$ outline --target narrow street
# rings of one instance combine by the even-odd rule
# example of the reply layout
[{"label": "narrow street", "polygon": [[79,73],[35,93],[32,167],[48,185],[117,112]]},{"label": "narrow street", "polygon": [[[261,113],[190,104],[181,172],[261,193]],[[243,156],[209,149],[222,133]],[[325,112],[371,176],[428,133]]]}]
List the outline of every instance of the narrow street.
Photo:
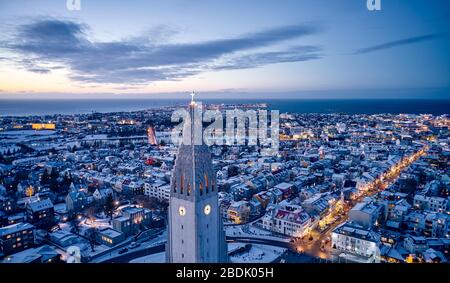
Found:
[{"label": "narrow street", "polygon": [[334,229],[343,223],[348,220],[348,213],[355,204],[362,201],[366,197],[371,196],[386,189],[395,182],[402,172],[418,159],[425,154],[429,147],[425,147],[410,156],[403,159],[402,162],[390,169],[386,174],[366,185],[366,188],[356,197],[350,202],[346,202],[341,212],[337,216],[334,210],[330,211],[329,214],[325,215],[322,219],[337,217],[336,221],[334,221],[324,230],[320,232],[316,229],[313,230],[301,240],[299,239],[294,241],[295,249],[299,252],[324,259],[329,259],[331,256],[331,234]]}]

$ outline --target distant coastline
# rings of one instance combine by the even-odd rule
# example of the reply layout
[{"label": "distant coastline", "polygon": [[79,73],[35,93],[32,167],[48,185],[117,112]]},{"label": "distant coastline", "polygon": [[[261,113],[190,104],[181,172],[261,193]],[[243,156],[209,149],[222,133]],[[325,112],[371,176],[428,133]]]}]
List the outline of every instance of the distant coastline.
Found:
[{"label": "distant coastline", "polygon": [[[297,113],[333,113],[356,114],[379,114],[383,113],[402,114],[431,114],[436,115],[449,114],[450,104],[450,99],[239,99],[204,99],[202,103],[211,104],[243,104],[266,103],[270,109],[278,110],[282,113],[286,112]],[[106,99],[102,100],[98,99],[88,99],[40,100],[25,100],[0,100],[0,116],[39,116],[61,114],[69,115],[76,114],[86,114],[94,112],[106,113],[111,112],[126,112],[137,111],[167,106],[181,106],[186,104],[187,99]]]}]

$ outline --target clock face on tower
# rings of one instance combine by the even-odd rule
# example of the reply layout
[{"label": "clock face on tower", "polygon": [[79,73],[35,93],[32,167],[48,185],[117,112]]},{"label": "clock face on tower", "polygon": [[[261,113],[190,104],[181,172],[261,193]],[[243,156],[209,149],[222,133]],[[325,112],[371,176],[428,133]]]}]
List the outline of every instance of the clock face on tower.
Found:
[{"label": "clock face on tower", "polygon": [[185,207],[181,206],[179,208],[179,213],[182,217],[183,216],[186,214],[186,210]]},{"label": "clock face on tower", "polygon": [[211,211],[211,207],[209,204],[204,207],[204,211],[205,215],[209,215]]}]

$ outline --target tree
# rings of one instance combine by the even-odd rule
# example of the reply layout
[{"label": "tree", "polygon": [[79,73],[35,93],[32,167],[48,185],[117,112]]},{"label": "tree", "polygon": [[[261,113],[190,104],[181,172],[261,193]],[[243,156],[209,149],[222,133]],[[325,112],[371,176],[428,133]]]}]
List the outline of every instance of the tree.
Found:
[{"label": "tree", "polygon": [[106,215],[110,218],[110,220],[109,222],[111,223],[113,215],[115,210],[115,206],[114,201],[112,194],[110,194],[106,197],[104,205],[104,211]]},{"label": "tree", "polygon": [[71,231],[72,231],[76,234],[79,234],[80,230],[79,223],[80,225],[80,222],[78,218],[78,217],[75,216],[70,222],[71,228],[72,226]]},{"label": "tree", "polygon": [[52,168],[50,174],[49,186],[51,191],[56,193],[59,191],[60,187],[60,185],[57,179],[58,179],[59,175],[58,171],[54,168]]},{"label": "tree", "polygon": [[44,184],[49,184],[50,180],[50,175],[49,175],[47,170],[44,170],[43,174],[41,176],[41,184],[46,185]]},{"label": "tree", "polygon": [[228,176],[231,177],[235,176],[239,174],[239,167],[232,165],[228,167]]},{"label": "tree", "polygon": [[71,173],[69,172],[70,173],[66,173],[63,177],[62,188],[63,186],[64,190],[68,190],[72,182]]},{"label": "tree", "polygon": [[97,229],[95,228],[89,228],[86,233],[86,235],[88,239],[92,252],[96,251],[95,250],[96,240],[97,233]]},{"label": "tree", "polygon": [[97,202],[95,200],[90,206],[86,208],[85,212],[88,217],[90,217],[94,215],[94,214],[98,212],[99,207]]}]

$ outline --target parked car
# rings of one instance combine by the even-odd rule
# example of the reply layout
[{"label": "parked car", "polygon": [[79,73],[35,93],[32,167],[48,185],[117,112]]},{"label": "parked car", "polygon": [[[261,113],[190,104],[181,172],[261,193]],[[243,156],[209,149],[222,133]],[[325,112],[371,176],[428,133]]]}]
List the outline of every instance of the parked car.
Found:
[{"label": "parked car", "polygon": [[128,248],[124,248],[122,249],[117,253],[121,254],[126,253],[128,250]]},{"label": "parked car", "polygon": [[142,244],[136,242],[132,242],[128,247],[129,249],[133,249],[138,247]]}]

